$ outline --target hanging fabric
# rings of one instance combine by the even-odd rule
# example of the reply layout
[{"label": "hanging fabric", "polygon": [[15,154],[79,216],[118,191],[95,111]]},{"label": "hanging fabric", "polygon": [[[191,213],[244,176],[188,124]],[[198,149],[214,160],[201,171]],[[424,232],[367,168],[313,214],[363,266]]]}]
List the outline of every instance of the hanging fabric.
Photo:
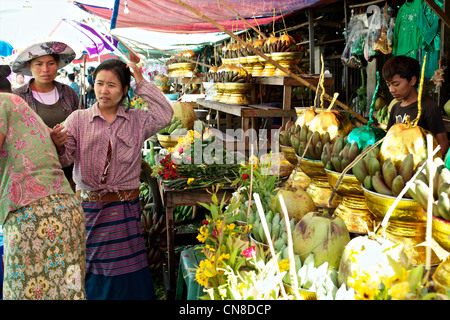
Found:
[{"label": "hanging fabric", "polygon": [[360,68],[364,66],[366,62],[364,58],[364,46],[365,40],[367,33],[367,15],[364,13],[355,15],[352,9],[352,14],[349,22],[346,34],[346,45],[343,52],[341,56],[341,60],[343,64],[347,66],[356,68]]}]

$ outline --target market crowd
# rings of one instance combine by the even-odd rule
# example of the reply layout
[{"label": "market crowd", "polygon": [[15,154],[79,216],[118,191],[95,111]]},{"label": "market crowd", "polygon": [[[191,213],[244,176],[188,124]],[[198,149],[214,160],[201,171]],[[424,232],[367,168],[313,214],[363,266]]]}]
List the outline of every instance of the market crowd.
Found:
[{"label": "market crowd", "polygon": [[[45,42],[32,45],[22,51],[11,64],[0,66],[0,221],[3,230],[4,248],[3,300],[34,299],[86,299],[90,300],[123,299],[155,299],[155,292],[147,260],[146,250],[140,224],[139,179],[141,168],[141,151],[144,141],[169,124],[174,111],[163,93],[152,82],[145,80],[140,69],[134,62],[127,63],[114,59],[104,61],[95,68],[90,68],[86,85],[90,87],[84,104],[80,95],[77,70],[72,73],[61,71],[75,59],[75,51],[63,42]],[[129,93],[133,77],[134,93],[148,104],[149,110],[131,109]],[[32,77],[21,85],[11,84],[7,78],[12,71],[18,75]]]}]

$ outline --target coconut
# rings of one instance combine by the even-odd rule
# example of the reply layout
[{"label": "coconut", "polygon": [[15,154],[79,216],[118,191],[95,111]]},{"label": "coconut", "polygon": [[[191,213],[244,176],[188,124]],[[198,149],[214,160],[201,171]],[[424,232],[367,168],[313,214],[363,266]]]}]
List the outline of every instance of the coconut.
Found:
[{"label": "coconut", "polygon": [[389,240],[380,238],[376,240],[372,239],[367,236],[359,236],[352,239],[346,246],[343,252],[339,266],[338,279],[339,287],[343,284],[347,284],[348,277],[353,275],[354,272],[364,272],[371,275],[371,279],[376,282],[379,282],[381,277],[391,277],[395,275],[395,271],[388,259],[392,259],[400,264],[401,266],[406,267],[409,259],[403,250],[403,244],[395,244]]},{"label": "coconut", "polygon": [[328,261],[329,268],[338,268],[340,263],[341,257],[346,246],[350,240],[349,232],[343,220],[336,216],[329,216],[325,214],[317,212],[309,212],[296,224],[293,233],[293,239],[294,253],[300,256],[302,264],[310,253],[314,254],[315,268]]},{"label": "coconut", "polygon": [[180,102],[178,101],[174,103],[173,102],[172,107],[174,112],[173,114],[173,118],[177,120],[181,120],[182,126],[190,130],[193,128],[195,120],[197,120],[197,118],[194,110],[191,104],[186,102]]},{"label": "coconut", "polygon": [[317,209],[314,202],[310,195],[304,190],[300,189],[289,188],[285,187],[286,188],[277,188],[273,191],[277,191],[276,195],[271,197],[270,208],[271,206],[272,211],[283,213],[279,198],[279,194],[281,194],[285,203],[287,212],[290,219],[294,218],[294,223],[298,223],[302,218],[305,215],[310,212],[318,210]]}]

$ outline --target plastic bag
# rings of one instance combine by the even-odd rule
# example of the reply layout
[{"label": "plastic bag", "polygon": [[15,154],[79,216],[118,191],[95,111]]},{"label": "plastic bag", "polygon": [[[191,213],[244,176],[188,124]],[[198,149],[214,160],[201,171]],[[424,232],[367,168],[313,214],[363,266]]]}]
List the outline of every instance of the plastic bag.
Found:
[{"label": "plastic bag", "polygon": [[374,5],[370,5],[367,9],[367,13],[374,12],[368,19],[368,32],[365,43],[364,50],[364,57],[367,61],[371,61],[377,53],[373,48],[373,44],[380,38],[382,22],[381,10],[378,6]]},{"label": "plastic bag", "polygon": [[391,18],[392,14],[392,9],[386,5],[386,6],[382,15],[382,20],[380,33],[380,37],[373,43],[372,47],[373,51],[379,52],[383,54],[389,54],[392,52],[393,28],[394,30],[395,19]]},{"label": "plastic bag", "polygon": [[362,67],[364,62],[363,59],[364,47],[365,39],[367,32],[367,18],[366,14],[353,15],[353,11],[348,26],[347,40],[346,45],[343,52],[341,56],[341,60],[343,64],[352,67],[358,68]]}]

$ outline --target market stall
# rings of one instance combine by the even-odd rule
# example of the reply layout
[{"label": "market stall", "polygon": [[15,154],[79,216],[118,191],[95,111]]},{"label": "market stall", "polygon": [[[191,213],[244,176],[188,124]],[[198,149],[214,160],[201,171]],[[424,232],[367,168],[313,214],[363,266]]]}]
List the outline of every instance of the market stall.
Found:
[{"label": "market stall", "polygon": [[[357,3],[354,7],[345,7],[345,34],[337,60],[347,72],[341,79],[331,69],[331,59],[324,59],[325,41],[314,38],[313,7],[338,1],[308,1],[306,6],[298,5],[298,1],[261,1],[260,15],[255,15],[248,1],[213,2],[198,1],[195,9],[183,1],[173,0],[173,16],[164,15],[166,1],[153,2],[150,7],[139,1],[115,1],[114,8],[105,9],[77,3],[81,7],[111,22],[111,29],[133,27],[173,33],[221,31],[228,36],[223,44],[215,43],[212,56],[187,50],[169,53],[160,70],[166,70],[167,74],[152,73],[149,77],[171,101],[174,113],[171,123],[144,143],[142,158],[141,219],[151,272],[163,274],[166,298],[196,300],[363,300],[450,299],[450,156],[440,151],[440,145],[431,133],[417,124],[424,114],[422,94],[438,99],[445,83],[436,50],[417,48],[421,68],[417,117],[387,128],[391,100],[380,76],[380,62],[398,52],[401,31],[395,32],[394,9],[386,2]],[[298,25],[286,25],[285,17],[308,8],[308,40],[288,36]],[[194,223],[195,244],[177,242],[177,221]],[[205,95],[186,104],[181,98],[195,89]],[[123,51],[116,46],[113,50],[122,59],[129,59],[134,50]],[[132,107],[148,109],[139,98],[133,98]],[[307,106],[298,107],[297,94],[307,97]],[[433,13],[421,4],[428,17],[435,22]],[[277,102],[268,92],[276,86]],[[349,85],[349,74],[356,75],[358,80]],[[194,219],[191,213],[200,209],[203,215]],[[266,119],[280,121],[276,126],[267,125]],[[209,117],[200,119],[200,110],[206,111]],[[269,32],[263,33],[260,28],[268,24]],[[354,103],[343,91],[351,92]],[[236,139],[238,133],[244,134],[244,139]],[[147,19],[150,12],[155,20]]]}]

